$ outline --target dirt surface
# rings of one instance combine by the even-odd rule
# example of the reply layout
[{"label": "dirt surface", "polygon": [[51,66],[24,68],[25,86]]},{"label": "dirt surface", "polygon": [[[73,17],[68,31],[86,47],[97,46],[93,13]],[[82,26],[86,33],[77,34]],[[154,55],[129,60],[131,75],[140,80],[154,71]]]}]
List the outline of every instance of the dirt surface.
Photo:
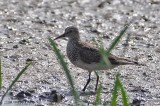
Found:
[{"label": "dirt surface", "polygon": [[[115,38],[126,23],[132,23],[127,31],[126,35],[112,52],[113,54],[126,57],[137,60],[141,63],[145,64],[145,66],[124,66],[111,70],[99,72],[103,88],[102,97],[102,104],[110,102],[112,90],[113,89],[116,72],[120,71],[122,81],[127,91],[130,103],[139,103],[146,106],[160,106],[160,32],[160,1],[158,0],[24,0],[0,0],[0,51],[2,60],[3,84],[2,92],[0,94],[1,96],[17,74],[25,65],[27,61],[33,60],[34,62],[16,84],[10,92],[11,97],[16,97],[16,95],[22,92],[27,96],[29,91],[33,96],[31,98],[25,97],[27,102],[29,102],[33,105],[44,105],[46,106],[55,104],[59,106],[73,105],[73,98],[71,95],[67,80],[63,71],[58,63],[57,59],[50,46],[47,37],[49,36],[54,38],[63,33],[65,28],[68,26],[78,26],[81,35],[81,39],[91,41],[95,37],[101,37],[105,48],[108,48],[113,39]],[[66,48],[67,40],[57,40],[58,47],[65,56],[66,61],[67,61],[77,89],[79,93],[85,84],[88,77],[87,71],[77,68],[71,64],[66,56]],[[86,91],[86,95],[81,95],[81,100],[90,105],[91,106],[93,101],[95,100],[95,95],[87,95],[87,92],[94,91],[96,80],[96,76],[92,72],[92,80]],[[58,103],[44,101],[40,101],[38,97],[43,97],[45,92],[51,92],[54,91],[65,97],[62,101]],[[8,97],[5,101],[6,104],[12,101],[20,101],[17,99]],[[124,53],[124,47],[127,41],[129,44]],[[126,41],[127,35],[131,39]],[[22,106],[25,106],[22,101]]]}]

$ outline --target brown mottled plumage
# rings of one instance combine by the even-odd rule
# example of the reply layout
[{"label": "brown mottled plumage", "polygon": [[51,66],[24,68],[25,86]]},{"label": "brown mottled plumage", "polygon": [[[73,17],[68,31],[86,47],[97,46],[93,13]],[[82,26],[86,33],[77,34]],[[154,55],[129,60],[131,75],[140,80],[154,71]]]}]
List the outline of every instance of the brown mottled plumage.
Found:
[{"label": "brown mottled plumage", "polygon": [[[65,29],[65,33],[60,36],[56,38],[55,39],[55,40],[63,37],[68,37],[69,39],[67,46],[67,55],[69,59],[74,65],[83,69],[88,70],[89,74],[89,78],[86,84],[83,89],[84,92],[86,88],[90,81],[90,76],[92,71],[99,70],[105,70],[114,68],[120,65],[137,64],[138,64],[138,62],[132,61],[128,59],[118,57],[111,54],[110,54],[108,58],[111,64],[111,66],[109,67],[105,64],[100,66],[99,62],[100,63],[102,59],[102,57],[99,51],[95,46],[90,44],[86,42],[81,41],[80,38],[78,29],[75,27],[72,26]],[[99,76],[97,76],[96,90],[98,84]]]}]

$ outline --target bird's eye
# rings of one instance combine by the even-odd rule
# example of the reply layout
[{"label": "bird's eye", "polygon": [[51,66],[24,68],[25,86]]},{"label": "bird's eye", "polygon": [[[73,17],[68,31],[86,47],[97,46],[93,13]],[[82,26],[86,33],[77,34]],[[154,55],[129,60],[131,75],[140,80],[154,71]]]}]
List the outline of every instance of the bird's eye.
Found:
[{"label": "bird's eye", "polygon": [[73,30],[70,30],[70,32],[73,32]]}]

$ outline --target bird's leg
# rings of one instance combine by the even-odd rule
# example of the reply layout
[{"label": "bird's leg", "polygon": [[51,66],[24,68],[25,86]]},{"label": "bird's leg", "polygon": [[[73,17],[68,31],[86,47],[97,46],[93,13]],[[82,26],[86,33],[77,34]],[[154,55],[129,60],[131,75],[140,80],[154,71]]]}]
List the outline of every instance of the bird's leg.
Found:
[{"label": "bird's leg", "polygon": [[95,90],[96,92],[98,84],[99,80],[99,76],[95,71],[95,73],[97,77]]},{"label": "bird's leg", "polygon": [[86,91],[85,90],[90,81],[91,72],[89,72],[89,77],[86,84],[82,90],[82,91]]}]

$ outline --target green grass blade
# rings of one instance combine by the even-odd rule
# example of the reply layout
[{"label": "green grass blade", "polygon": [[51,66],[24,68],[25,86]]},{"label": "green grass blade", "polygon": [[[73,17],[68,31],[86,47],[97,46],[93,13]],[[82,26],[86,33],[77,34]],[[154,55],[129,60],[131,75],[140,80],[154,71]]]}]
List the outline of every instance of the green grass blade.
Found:
[{"label": "green grass blade", "polygon": [[117,106],[117,100],[119,87],[119,83],[118,80],[119,74],[117,74],[116,77],[115,84],[112,95],[111,106]]},{"label": "green grass blade", "polygon": [[123,86],[123,85],[120,79],[119,78],[118,76],[119,88],[120,86],[122,96],[123,106],[130,106],[129,103],[127,94],[124,87]]},{"label": "green grass blade", "polygon": [[103,59],[101,63],[101,64],[105,63],[109,68],[111,65],[110,60],[109,62],[108,57],[113,48],[115,47],[122,37],[128,28],[129,25],[127,25],[123,28],[125,29],[122,29],[120,33],[114,40],[107,51],[103,48],[103,47],[102,45],[100,49],[99,47],[99,50],[101,54]]},{"label": "green grass blade", "polygon": [[95,106],[98,106],[101,102],[101,97],[102,87],[101,82],[96,92],[96,95]]},{"label": "green grass blade", "polygon": [[[119,79],[119,72],[116,76],[116,79],[114,88],[112,96],[113,96],[111,102],[111,106],[117,106],[117,98],[119,89],[121,89],[122,97],[124,106],[128,106],[128,99],[124,88],[123,87],[123,86],[120,80]],[[113,48],[115,47],[122,37],[128,28],[129,25],[126,25],[123,30],[122,29],[119,35],[119,36],[116,37],[110,47],[107,51],[106,55],[108,56]]]},{"label": "green grass blade", "polygon": [[120,89],[122,96],[123,106],[130,106],[129,103],[127,94],[124,87],[123,88],[123,84],[122,84],[120,79],[119,78],[119,73],[117,73],[116,78],[114,89],[112,95],[111,106],[117,106],[117,100],[118,92]]},{"label": "green grass blade", "polygon": [[117,44],[120,40],[128,28],[129,25],[126,25],[123,30],[122,29],[119,35],[119,36],[116,37],[112,43],[110,47],[107,51],[106,55],[108,56],[111,51]]},{"label": "green grass blade", "polygon": [[77,106],[79,102],[79,97],[76,90],[75,91],[74,83],[70,74],[70,72],[62,56],[60,52],[56,46],[56,43],[53,41],[55,40],[53,40],[49,37],[48,39],[50,43],[50,44],[52,47],[52,48],[56,55],[59,60],[59,62],[61,65],[65,73],[69,83],[71,87],[71,91],[74,97],[75,103]]},{"label": "green grass blade", "polygon": [[1,58],[0,60],[0,91],[2,87],[2,69]]},{"label": "green grass blade", "polygon": [[101,48],[99,49],[103,60],[99,63],[102,65],[105,63],[109,68],[111,65],[111,64],[108,58],[108,54],[107,56],[106,51],[104,48]]},{"label": "green grass blade", "polygon": [[122,50],[123,56],[124,56],[127,50],[128,45],[129,47],[129,43],[131,35],[132,34],[128,34],[125,40],[125,44],[124,42],[125,45],[123,45],[123,52]]},{"label": "green grass blade", "polygon": [[2,103],[4,98],[8,92],[10,90],[20,77],[21,75],[22,77],[22,75],[31,64],[30,62],[29,64],[28,64],[20,71],[16,77],[12,82],[8,88],[5,93],[2,97],[0,103],[1,105]]},{"label": "green grass blade", "polygon": [[[101,102],[101,98],[102,86],[101,81],[98,88],[96,91],[96,96],[95,103],[94,101],[95,106],[98,106]],[[96,76],[98,76],[98,73],[95,71]]]}]

